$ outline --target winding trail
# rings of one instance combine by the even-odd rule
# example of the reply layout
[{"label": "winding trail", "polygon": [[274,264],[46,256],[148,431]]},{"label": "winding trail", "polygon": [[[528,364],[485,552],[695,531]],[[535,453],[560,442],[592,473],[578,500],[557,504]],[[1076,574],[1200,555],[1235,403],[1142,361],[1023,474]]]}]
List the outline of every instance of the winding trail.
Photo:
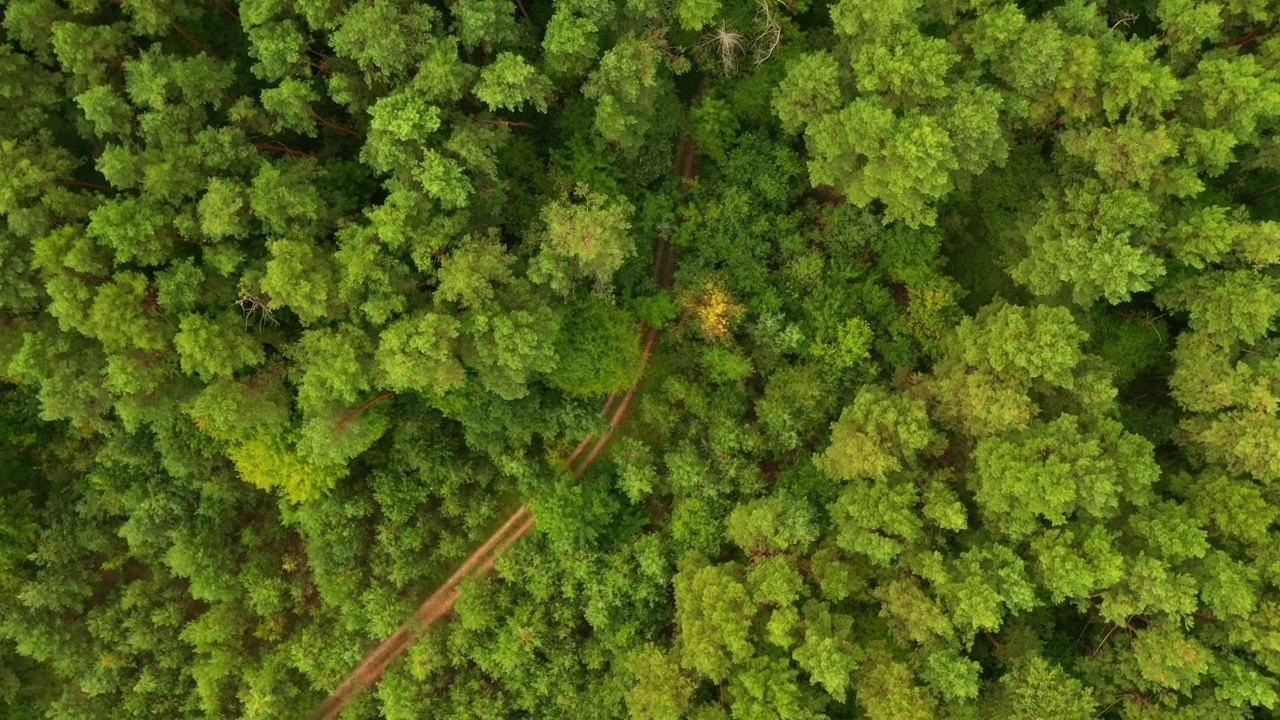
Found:
[{"label": "winding trail", "polygon": [[[534,526],[536,519],[527,505],[522,505],[441,584],[400,628],[371,651],[356,669],[340,683],[311,716],[309,720],[335,720],[351,700],[362,691],[376,684],[391,663],[403,654],[418,636],[435,622],[450,612],[459,596],[459,586],[468,576],[489,571],[500,555]],[[608,429],[602,435],[588,434],[568,457],[565,464],[575,478],[581,476],[603,451],[621,422],[642,379],[657,338],[658,329],[642,323],[637,334],[645,340],[641,370],[632,386],[620,396],[616,391],[606,399],[600,415],[610,417]],[[652,280],[664,289],[671,286],[676,264],[676,249],[664,238],[658,238]],[[685,182],[693,177],[696,143],[686,135],[681,134],[674,166]]]}]

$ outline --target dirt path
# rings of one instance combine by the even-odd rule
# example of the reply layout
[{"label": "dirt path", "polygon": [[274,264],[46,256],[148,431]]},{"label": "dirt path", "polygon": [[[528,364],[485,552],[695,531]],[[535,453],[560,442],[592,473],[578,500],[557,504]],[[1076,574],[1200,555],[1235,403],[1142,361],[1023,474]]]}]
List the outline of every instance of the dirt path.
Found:
[{"label": "dirt path", "polygon": [[342,682],[310,717],[314,720],[330,720],[338,716],[352,697],[362,690],[376,683],[389,665],[406,650],[419,633],[451,609],[458,596],[458,587],[462,580],[474,572],[490,569],[500,554],[533,526],[535,520],[527,506],[520,506],[480,547],[476,549],[440,587],[422,603],[412,618],[376,647],[354,671]]},{"label": "dirt path", "polygon": [[[438,589],[421,604],[413,616],[395,632],[371,651],[357,668],[334,690],[311,716],[309,720],[335,720],[358,693],[376,684],[391,663],[403,654],[417,637],[436,621],[450,612],[459,596],[459,584],[469,575],[488,571],[502,553],[534,526],[536,519],[527,506],[521,506],[479,547],[474,551]],[[607,431],[598,437],[591,433],[583,440],[565,462],[574,478],[580,476],[595,460],[606,446],[624,417],[646,368],[657,338],[658,329],[642,324],[637,335],[645,341],[640,374],[634,384],[621,396],[616,392],[608,397],[601,411],[603,417],[613,412]],[[663,288],[670,288],[675,269],[676,249],[664,238],[660,238],[656,249],[652,280]],[[682,133],[677,150],[675,167],[685,181],[693,177],[696,144]],[[590,445],[590,451],[582,455]]]},{"label": "dirt path", "polygon": [[[657,337],[657,329],[642,323],[638,333],[645,341],[639,377],[624,394],[610,421],[608,430],[597,439],[594,434],[588,434],[565,462],[574,477],[579,477],[599,455],[609,441],[625,414],[647,366]],[[665,238],[659,238],[655,253],[655,260],[651,278],[663,289],[670,288],[675,270],[676,250]],[[682,133],[677,149],[675,166],[684,180],[692,179],[694,171],[694,156],[696,152],[696,144]],[[618,398],[616,392],[609,396],[600,415],[608,415]],[[574,469],[573,463],[594,439],[595,443],[580,465]]]}]

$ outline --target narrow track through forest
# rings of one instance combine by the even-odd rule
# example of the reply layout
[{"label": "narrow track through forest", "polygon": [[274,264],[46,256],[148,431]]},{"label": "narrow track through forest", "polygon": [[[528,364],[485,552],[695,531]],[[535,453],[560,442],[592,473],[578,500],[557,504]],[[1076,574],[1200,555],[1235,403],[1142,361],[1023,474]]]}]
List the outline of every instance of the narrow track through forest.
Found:
[{"label": "narrow track through forest", "polygon": [[[339,717],[349,702],[363,691],[375,685],[394,661],[401,656],[424,631],[452,610],[460,594],[459,585],[467,578],[490,570],[501,554],[534,526],[536,519],[527,505],[521,505],[418,607],[414,614],[394,633],[376,646],[365,658],[334,690],[311,716],[309,720],[332,720]],[[601,416],[610,416],[608,428],[602,435],[588,434],[568,457],[565,464],[574,478],[580,477],[603,452],[626,414],[637,388],[642,381],[657,338],[658,329],[643,323],[638,334],[644,345],[640,372],[633,384],[621,396],[616,392],[609,395],[601,410]],[[656,248],[652,279],[665,290],[671,286],[676,264],[676,249],[664,238],[659,238]],[[684,181],[691,179],[695,170],[696,143],[683,133],[676,150],[675,169]]]}]

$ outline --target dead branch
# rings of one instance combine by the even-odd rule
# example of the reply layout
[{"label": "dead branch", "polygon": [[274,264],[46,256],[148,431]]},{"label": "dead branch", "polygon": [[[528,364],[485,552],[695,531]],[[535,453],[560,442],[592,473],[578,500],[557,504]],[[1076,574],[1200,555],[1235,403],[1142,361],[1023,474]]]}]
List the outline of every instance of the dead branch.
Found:
[{"label": "dead branch", "polygon": [[[764,17],[765,26],[761,34],[754,39],[753,44],[756,48],[756,62],[757,66],[769,59],[780,43],[782,28],[774,17],[769,4],[770,0],[756,0]],[[760,51],[766,44],[768,49]]]},{"label": "dead branch", "polygon": [[259,297],[250,292],[246,291],[234,304],[240,307],[244,314],[246,330],[248,328],[254,315],[259,314],[259,329],[264,323],[269,322],[277,327],[279,324],[268,305],[271,299]]}]

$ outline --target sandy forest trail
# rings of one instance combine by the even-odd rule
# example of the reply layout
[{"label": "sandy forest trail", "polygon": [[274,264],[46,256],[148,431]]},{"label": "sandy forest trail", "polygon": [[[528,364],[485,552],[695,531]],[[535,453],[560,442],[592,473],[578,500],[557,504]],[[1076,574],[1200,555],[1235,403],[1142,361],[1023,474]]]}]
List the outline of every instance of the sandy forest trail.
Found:
[{"label": "sandy forest trail", "polygon": [[[352,698],[377,683],[390,664],[404,653],[416,638],[437,620],[450,612],[459,595],[459,585],[467,577],[490,570],[500,555],[534,525],[535,518],[527,505],[522,505],[479,547],[469,556],[447,580],[421,604],[413,616],[394,633],[372,650],[355,670],[342,681],[311,716],[309,720],[332,720],[340,715]],[[647,366],[659,330],[643,323],[638,334],[644,341],[641,369],[635,382],[620,396],[615,392],[608,397],[601,411],[602,417],[611,415],[607,431],[600,435],[590,434],[579,444],[565,462],[574,478],[580,476],[600,455],[624,417]],[[669,288],[675,271],[676,251],[666,238],[658,238],[652,280],[663,288]],[[686,182],[693,177],[696,143],[682,133],[676,152],[675,168]]]}]

